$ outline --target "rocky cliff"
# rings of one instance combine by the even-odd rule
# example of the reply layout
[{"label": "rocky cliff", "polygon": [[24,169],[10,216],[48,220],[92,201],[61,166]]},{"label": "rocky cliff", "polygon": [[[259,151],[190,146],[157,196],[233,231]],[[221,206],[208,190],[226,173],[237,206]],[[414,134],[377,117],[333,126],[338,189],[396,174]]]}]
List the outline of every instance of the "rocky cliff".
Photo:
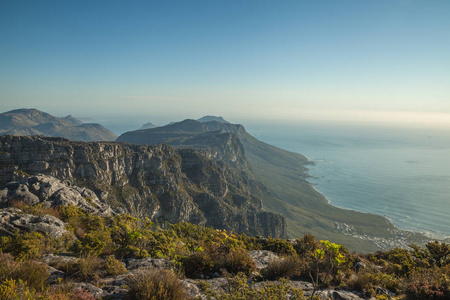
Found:
[{"label": "rocky cliff", "polygon": [[[191,149],[177,149],[170,146],[161,144],[150,146],[133,145],[124,143],[94,143],[76,142],[61,138],[0,136],[0,186],[30,174],[47,174],[93,190],[101,201],[110,204],[117,209],[142,217],[148,217],[152,220],[175,222],[184,221],[255,235],[283,236],[285,232],[285,219],[280,215],[263,211],[261,201],[251,193],[250,181],[245,173],[221,160],[217,161],[210,158],[215,154],[210,151],[199,151]],[[230,141],[229,146],[240,148]]]}]

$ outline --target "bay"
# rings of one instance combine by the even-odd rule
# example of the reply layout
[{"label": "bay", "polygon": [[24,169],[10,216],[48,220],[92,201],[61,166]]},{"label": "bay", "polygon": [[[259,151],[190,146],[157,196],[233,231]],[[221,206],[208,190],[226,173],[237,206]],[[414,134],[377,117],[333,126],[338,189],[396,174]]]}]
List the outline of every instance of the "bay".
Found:
[{"label": "bay", "polygon": [[309,158],[314,164],[309,166],[310,180],[315,185],[316,189],[329,199],[330,203],[339,207],[386,216],[399,228],[431,234],[437,238],[450,237],[450,135],[447,129],[431,128],[410,128],[390,126],[370,126],[366,124],[350,124],[319,122],[299,122],[295,123],[279,122],[250,122],[245,124],[248,132],[263,141],[281,148],[302,154]]}]

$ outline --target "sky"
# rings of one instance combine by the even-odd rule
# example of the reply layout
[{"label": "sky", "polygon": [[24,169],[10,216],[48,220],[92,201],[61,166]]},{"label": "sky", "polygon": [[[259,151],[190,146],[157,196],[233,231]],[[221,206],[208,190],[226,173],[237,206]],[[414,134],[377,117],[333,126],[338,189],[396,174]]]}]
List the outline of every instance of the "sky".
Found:
[{"label": "sky", "polygon": [[218,114],[230,120],[341,120],[430,124],[450,126],[450,0],[419,1],[409,0],[250,1],[113,1],[56,1],[0,0],[0,112],[21,108],[36,108],[58,116],[72,115],[86,120],[129,119],[155,123]]}]

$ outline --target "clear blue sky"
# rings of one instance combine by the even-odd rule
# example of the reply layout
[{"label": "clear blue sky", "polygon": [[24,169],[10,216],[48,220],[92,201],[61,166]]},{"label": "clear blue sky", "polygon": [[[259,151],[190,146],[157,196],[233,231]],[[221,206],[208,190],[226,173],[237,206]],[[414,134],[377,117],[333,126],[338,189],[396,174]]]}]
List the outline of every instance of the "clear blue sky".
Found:
[{"label": "clear blue sky", "polygon": [[298,119],[309,118],[364,119],[369,118],[417,120],[431,118],[445,121],[450,113],[450,1],[367,0],[293,1],[59,1],[40,1],[0,0],[0,112],[23,107],[40,109],[59,116],[70,114],[80,117],[116,116],[164,119],[196,118],[206,114],[221,115],[228,119],[275,118]]}]

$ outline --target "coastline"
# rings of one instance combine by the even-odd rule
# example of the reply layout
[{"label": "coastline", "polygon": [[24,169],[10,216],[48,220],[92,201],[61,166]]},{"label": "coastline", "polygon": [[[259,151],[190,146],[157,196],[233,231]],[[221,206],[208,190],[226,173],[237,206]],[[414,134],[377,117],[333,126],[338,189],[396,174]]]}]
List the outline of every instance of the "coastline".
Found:
[{"label": "coastline", "polygon": [[[312,175],[310,172],[310,168],[306,168],[307,177],[307,181],[316,192],[322,195],[324,199],[328,202],[326,203],[336,208],[342,209],[353,212],[367,214],[382,217],[395,228],[400,232],[406,233],[403,237],[406,236],[415,236],[419,235],[429,240],[438,240],[442,242],[450,242],[450,236],[442,233],[438,233],[424,230],[423,231],[415,230],[408,228],[402,228],[394,219],[387,216],[367,211],[362,211],[346,207],[342,207],[331,201],[318,187],[319,183],[310,182],[309,178],[315,179],[319,181],[320,177]],[[309,157],[305,156],[308,160],[308,165],[317,166],[317,163]],[[402,247],[408,246],[404,240],[397,244]],[[353,235],[355,237],[363,239],[367,239],[367,236],[363,236]],[[381,246],[378,239],[377,246]],[[385,242],[392,245],[393,241],[389,242]],[[381,238],[379,239],[386,240],[385,238]],[[376,238],[373,239],[376,240]]]}]

